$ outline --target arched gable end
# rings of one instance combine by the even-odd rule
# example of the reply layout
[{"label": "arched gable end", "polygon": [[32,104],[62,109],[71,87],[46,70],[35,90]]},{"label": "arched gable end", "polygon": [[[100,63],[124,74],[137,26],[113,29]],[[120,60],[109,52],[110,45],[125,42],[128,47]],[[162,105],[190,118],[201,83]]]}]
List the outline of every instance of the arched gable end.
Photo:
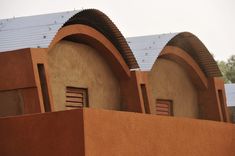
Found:
[{"label": "arched gable end", "polygon": [[182,49],[186,52],[195,60],[207,77],[221,77],[222,75],[216,62],[213,57],[205,46],[196,36],[191,33],[187,32],[181,32],[183,33],[179,33],[176,35],[168,42],[166,46],[174,46]]},{"label": "arched gable end", "polygon": [[69,19],[63,26],[66,26],[76,24],[81,24],[89,26],[95,29],[103,34],[106,38],[110,40],[120,53],[130,69],[140,68],[126,40],[114,23],[113,23],[109,17],[102,12],[98,10],[94,9],[86,9],[79,12]]},{"label": "arched gable end", "polygon": [[48,49],[49,52],[55,44],[64,39],[76,42],[84,43],[89,45],[98,50],[102,56],[106,59],[109,64],[114,71],[114,72],[119,79],[125,79],[130,77],[130,71],[127,65],[121,55],[113,44],[102,34],[93,28],[92,27],[81,24],[73,24],[75,25],[66,26],[60,29],[51,43],[49,48]]},{"label": "arched gable end", "polygon": [[183,66],[184,68],[187,72],[192,81],[196,88],[203,90],[208,88],[208,84],[207,79],[205,75],[202,71],[199,66],[194,60],[194,59],[189,56],[185,51],[177,47],[169,46],[165,46],[165,47],[162,51],[159,56],[159,58],[163,58],[172,60]]}]

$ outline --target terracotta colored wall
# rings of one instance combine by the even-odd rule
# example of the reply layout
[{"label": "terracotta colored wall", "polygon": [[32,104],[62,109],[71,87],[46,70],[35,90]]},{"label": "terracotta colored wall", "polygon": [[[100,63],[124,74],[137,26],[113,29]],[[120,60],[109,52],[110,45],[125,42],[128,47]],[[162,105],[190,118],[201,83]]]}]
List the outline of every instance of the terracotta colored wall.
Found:
[{"label": "terracotta colored wall", "polygon": [[0,91],[0,117],[12,116],[26,114],[35,113],[37,113],[41,112],[39,101],[39,98],[36,86],[31,88],[25,88],[12,90]]},{"label": "terracotta colored wall", "polygon": [[138,71],[131,71],[131,77],[132,78],[121,81],[121,91],[122,105],[122,109],[123,111],[134,112],[140,112],[145,113],[144,103],[140,85],[145,83],[146,82],[142,81],[142,72]]},{"label": "terracotta colored wall", "polygon": [[[31,48],[31,53],[33,68],[36,83],[37,89],[36,87],[36,91],[38,95],[38,101],[40,108],[40,112],[45,112],[45,105],[43,100],[43,96],[47,95],[45,98],[49,98],[51,111],[54,111],[53,102],[51,91],[50,83],[49,78],[48,68],[47,57],[47,49],[37,48],[33,48],[32,50]],[[38,64],[43,64],[45,72],[45,82],[41,82],[39,74]],[[42,83],[46,84],[47,88],[47,94],[45,94],[43,95],[43,91],[41,87],[41,83]]]},{"label": "terracotta colored wall", "polygon": [[120,156],[118,155],[127,156],[157,156],[155,155],[165,156],[234,156],[235,154],[234,146],[235,142],[235,126],[232,124],[227,124],[223,123],[183,118],[167,117],[152,115],[148,115],[136,113],[118,112],[102,110],[97,110],[85,109],[84,114],[85,144],[85,150],[86,156]]},{"label": "terracotta colored wall", "polygon": [[169,60],[159,58],[155,63],[150,73],[149,74],[149,85],[151,89],[152,93],[152,97],[151,102],[153,104],[152,107],[155,107],[156,101],[156,99],[168,99],[173,100],[173,104],[174,116],[180,116],[185,117],[198,118],[199,114],[197,99],[197,91],[193,84],[192,83],[185,70],[181,66],[174,62]]},{"label": "terracotta colored wall", "polygon": [[7,116],[18,115],[28,113],[33,113],[40,112],[40,109],[35,79],[31,54],[31,49],[22,49],[13,51],[0,53],[0,110],[0,116]]},{"label": "terracotta colored wall", "polygon": [[61,41],[48,53],[48,57],[49,75],[51,84],[52,94],[55,106],[55,110],[65,110],[65,92],[66,86],[72,86],[77,87],[88,88],[89,102],[90,107],[97,108],[113,109],[118,110],[120,109],[120,90],[119,83],[113,72],[109,67],[104,58],[99,55],[99,52],[90,47],[86,45],[65,41]]},{"label": "terracotta colored wall", "polygon": [[16,115],[23,114],[24,110],[23,98],[20,91],[18,90],[12,90],[8,91],[0,91],[0,116],[11,116]]},{"label": "terracotta colored wall", "polygon": [[0,155],[3,156],[67,156],[84,156],[84,143],[83,118],[81,109],[68,112],[58,112],[38,114],[8,118],[0,118],[0,139],[1,137],[0,146]]},{"label": "terracotta colored wall", "polygon": [[[220,78],[209,78],[208,81],[208,89],[206,90],[201,90],[199,93],[199,103],[201,111],[201,116],[203,119],[219,121],[229,121],[229,119],[227,111],[226,99],[224,87],[224,83],[222,79]],[[221,90],[223,95],[223,104],[221,104],[219,94],[218,95],[218,90]],[[225,109],[224,110],[224,111],[221,110]]]},{"label": "terracotta colored wall", "polygon": [[30,87],[34,87],[35,85],[35,81],[33,71],[32,62],[30,53],[30,49],[20,49],[22,50],[17,50],[12,52],[8,52],[0,53],[0,90],[10,90],[14,89]]},{"label": "terracotta colored wall", "polygon": [[235,142],[235,125],[225,123],[191,119],[186,118],[166,117],[154,115],[149,115],[137,113],[123,112],[95,109],[90,109],[64,111],[6,118],[0,118],[0,139],[0,155],[7,156],[33,156],[62,156],[66,155],[73,156],[81,155],[92,156],[114,156],[118,155],[127,156],[154,156],[158,155],[169,156],[220,156],[235,156],[234,146]]},{"label": "terracotta colored wall", "polygon": [[191,119],[185,118],[167,117],[135,113],[93,109],[87,109],[79,110],[74,110],[48,113],[6,118],[0,118],[0,126],[1,130],[0,137],[0,155],[7,156],[33,156],[62,156],[66,155],[73,156],[81,155],[92,156],[114,156],[118,155],[127,156],[141,156],[145,155],[150,156],[162,155],[167,156],[211,156],[235,156],[234,146],[235,142],[235,125],[225,123]]},{"label": "terracotta colored wall", "polygon": [[41,111],[39,99],[39,95],[37,91],[37,88],[35,87],[33,88],[26,88],[18,90],[22,93],[21,94],[23,99],[24,105],[24,110],[23,114],[38,113],[42,112]]}]

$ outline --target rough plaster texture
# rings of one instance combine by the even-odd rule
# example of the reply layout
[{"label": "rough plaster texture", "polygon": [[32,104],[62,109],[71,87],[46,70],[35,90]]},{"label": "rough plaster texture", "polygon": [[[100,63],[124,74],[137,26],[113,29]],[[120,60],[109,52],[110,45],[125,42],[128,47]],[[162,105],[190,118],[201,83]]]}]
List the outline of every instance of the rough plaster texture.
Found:
[{"label": "rough plaster texture", "polygon": [[122,112],[103,110],[84,109],[85,150],[86,156],[131,156],[157,156],[155,155],[164,156],[234,156],[235,154],[234,146],[235,142],[235,126],[231,124],[201,120],[198,120],[186,118],[168,117],[153,115],[149,115],[137,113]]},{"label": "rough plaster texture", "polygon": [[67,156],[84,156],[84,142],[83,119],[82,110],[77,109],[72,111],[34,114],[15,117],[5,118],[0,118],[0,139],[1,137],[0,146],[0,155],[3,156]]},{"label": "rough plaster texture", "polygon": [[155,107],[156,101],[156,99],[168,99],[173,100],[173,108],[174,116],[188,117],[193,118],[198,118],[198,113],[199,115],[198,109],[197,96],[198,96],[196,88],[195,88],[183,67],[176,63],[172,61],[164,59],[159,58],[155,63],[152,69],[149,73],[149,78],[148,76],[149,83],[152,93],[152,97],[151,102],[154,106],[151,107]]},{"label": "rough plaster texture", "polygon": [[32,63],[30,52],[30,49],[21,49],[16,51],[6,52],[0,53],[0,90],[13,90],[21,88],[35,87],[35,81],[33,72]]},{"label": "rough plaster texture", "polygon": [[23,112],[24,107],[23,109],[24,104],[23,103],[23,99],[21,94],[20,91],[16,90],[12,90],[10,91],[1,91],[0,94],[0,116],[11,116],[16,115],[23,114],[24,110]]},{"label": "rough plaster texture", "polygon": [[58,156],[106,156],[154,156],[158,155],[163,156],[235,156],[234,146],[235,142],[235,125],[226,123],[184,118],[168,117],[153,115],[148,115],[139,113],[123,112],[88,108],[86,109],[80,109],[56,112],[37,114],[6,118],[0,118],[0,126],[1,130],[0,137],[0,156],[7,156]]},{"label": "rough plaster texture", "polygon": [[65,92],[66,86],[71,86],[84,88],[88,88],[89,102],[89,106],[95,108],[100,108],[109,109],[120,110],[120,88],[119,83],[113,72],[108,65],[104,59],[96,50],[86,45],[67,41],[61,41],[50,51],[48,52],[48,56],[49,76],[51,84],[52,94],[55,106],[55,110],[65,110]]}]

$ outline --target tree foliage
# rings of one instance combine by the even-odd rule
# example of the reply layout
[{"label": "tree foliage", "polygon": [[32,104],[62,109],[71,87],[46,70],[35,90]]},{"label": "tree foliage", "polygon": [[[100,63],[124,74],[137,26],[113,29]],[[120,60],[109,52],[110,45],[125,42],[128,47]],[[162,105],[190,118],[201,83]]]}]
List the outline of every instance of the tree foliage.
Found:
[{"label": "tree foliage", "polygon": [[227,65],[225,61],[217,61],[217,63],[221,72],[223,76],[224,82],[226,83],[230,83],[229,79],[227,78],[226,74],[228,70],[228,69]]},{"label": "tree foliage", "polygon": [[220,69],[222,73],[225,83],[235,83],[235,55],[233,55],[226,61],[219,61],[217,62]]},{"label": "tree foliage", "polygon": [[226,73],[226,77],[233,83],[235,83],[235,55],[232,55],[228,60],[227,65],[228,71]]}]

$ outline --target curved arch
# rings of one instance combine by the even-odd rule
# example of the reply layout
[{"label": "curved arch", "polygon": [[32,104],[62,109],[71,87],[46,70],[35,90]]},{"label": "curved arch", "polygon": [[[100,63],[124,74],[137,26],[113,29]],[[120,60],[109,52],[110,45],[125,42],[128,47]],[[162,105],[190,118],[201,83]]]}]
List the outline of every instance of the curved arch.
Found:
[{"label": "curved arch", "polygon": [[207,79],[205,75],[202,71],[198,64],[183,50],[177,47],[170,46],[166,46],[162,51],[159,56],[160,58],[164,58],[172,60],[178,63],[183,66],[186,70],[189,76],[191,77],[192,81],[197,88],[200,89],[204,89],[208,88],[208,84]]},{"label": "curved arch", "polygon": [[119,30],[109,17],[102,12],[96,9],[86,9],[80,11],[68,20],[63,26],[66,26],[76,24],[83,24],[91,27],[97,30],[102,33],[105,37],[109,39],[118,50],[126,62],[128,66],[130,69],[139,68],[139,66],[126,40]]},{"label": "curved arch", "polygon": [[189,32],[183,32],[176,34],[167,44],[166,46],[174,46],[178,47],[182,49],[186,52],[195,60],[207,77],[221,77],[222,75],[220,71],[216,62],[213,57],[205,46],[200,40],[200,39],[193,34]]},{"label": "curved arch", "polygon": [[75,25],[66,26],[60,29],[59,31],[54,38],[49,47],[48,50],[49,51],[53,48],[56,43],[63,39],[71,40],[77,42],[81,42],[90,45],[99,51],[102,56],[105,57],[112,69],[117,72],[113,72],[121,79],[129,78],[130,76],[130,71],[125,61],[119,52],[111,42],[102,34],[98,31],[93,28],[92,27],[81,24],[73,24]]},{"label": "curved arch", "polygon": [[156,35],[145,36],[135,37],[128,38],[127,40],[136,57],[140,67],[142,71],[149,71],[153,67],[154,63],[161,52],[166,46],[172,46],[177,47],[184,50],[200,67],[204,73],[207,77],[220,77],[221,73],[218,67],[216,62],[209,52],[205,46],[196,36],[191,33],[187,32],[183,32],[179,33],[175,33]]},{"label": "curved arch", "polygon": [[[83,24],[91,27],[95,29],[101,33],[110,40],[122,56],[126,63],[130,69],[135,68],[139,68],[136,60],[133,54],[128,45],[126,40],[116,26],[110,19],[109,17],[100,11],[95,9],[87,9],[85,10],[77,10],[55,13],[40,15],[19,18],[15,18],[8,22],[3,23],[4,27],[4,31],[0,31],[0,36],[4,36],[0,38],[0,52],[6,51],[10,51],[18,49],[31,48],[48,48],[51,42],[61,28],[71,25],[78,24]],[[8,35],[13,34],[15,35]]]}]

